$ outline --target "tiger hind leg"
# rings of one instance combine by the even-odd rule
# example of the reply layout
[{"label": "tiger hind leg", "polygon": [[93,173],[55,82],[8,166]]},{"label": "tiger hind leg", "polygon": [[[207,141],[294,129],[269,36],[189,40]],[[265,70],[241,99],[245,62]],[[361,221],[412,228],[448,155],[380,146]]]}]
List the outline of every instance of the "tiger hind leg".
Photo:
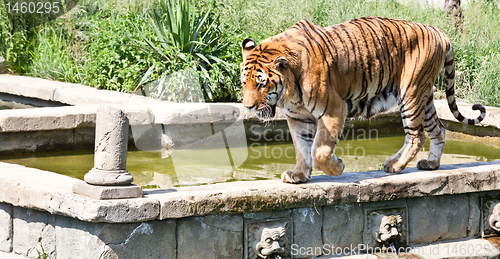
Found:
[{"label": "tiger hind leg", "polygon": [[400,173],[406,166],[416,155],[421,149],[425,143],[426,139],[422,123],[424,114],[422,109],[418,109],[419,104],[418,103],[418,97],[414,101],[417,103],[409,102],[404,105],[400,104],[401,115],[402,117],[405,134],[405,141],[403,146],[395,155],[384,162],[383,167],[383,171],[390,173]]},{"label": "tiger hind leg", "polygon": [[428,135],[430,140],[430,148],[428,158],[420,160],[417,164],[417,168],[423,170],[434,170],[438,169],[440,165],[440,161],[442,154],[444,150],[445,140],[445,128],[437,115],[435,107],[433,103],[433,97],[431,93],[427,102],[426,107],[424,121],[424,128]]}]

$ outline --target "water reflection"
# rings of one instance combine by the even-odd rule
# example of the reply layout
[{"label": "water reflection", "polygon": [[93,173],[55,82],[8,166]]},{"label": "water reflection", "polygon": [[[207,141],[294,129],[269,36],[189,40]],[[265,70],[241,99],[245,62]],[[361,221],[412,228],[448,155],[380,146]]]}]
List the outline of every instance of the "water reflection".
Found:
[{"label": "water reflection", "polygon": [[[171,157],[163,158],[160,152],[134,151],[129,151],[127,161],[127,169],[134,177],[134,184],[149,188],[167,188],[175,186],[186,186],[220,182],[248,180],[278,179],[283,171],[293,169],[295,162],[295,151],[292,143],[260,143],[256,142],[246,147],[232,148],[231,153],[248,153],[246,161],[234,170],[225,163],[222,158],[227,159],[226,148],[189,150],[185,149],[175,151],[177,158],[182,157],[174,164]],[[339,142],[335,153],[343,159],[346,166],[345,171],[381,170],[383,162],[399,150],[404,141],[404,136],[391,136],[368,140],[346,139]],[[57,152],[55,153],[44,153],[29,157],[5,158],[0,158],[2,162],[13,163],[55,172],[81,179],[93,166],[93,152]],[[500,149],[482,144],[470,142],[447,140],[441,164],[454,164],[479,161],[490,161],[500,158]],[[407,167],[415,167],[418,160],[428,157],[429,143]],[[214,154],[220,154],[221,159],[203,159],[207,157],[214,157]],[[313,174],[322,174],[322,172],[313,172]]]}]

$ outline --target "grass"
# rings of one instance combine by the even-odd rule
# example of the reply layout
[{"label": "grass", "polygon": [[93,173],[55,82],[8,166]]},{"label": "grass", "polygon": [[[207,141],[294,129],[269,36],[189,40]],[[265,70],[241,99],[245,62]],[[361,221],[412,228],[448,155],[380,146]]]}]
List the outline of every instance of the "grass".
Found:
[{"label": "grass", "polygon": [[[413,21],[433,25],[443,30],[450,38],[454,45],[457,64],[457,96],[462,100],[500,107],[499,87],[500,65],[500,10],[493,0],[481,0],[473,1],[463,8],[464,22],[461,30],[451,26],[451,18],[447,17],[442,9],[429,8],[418,5],[402,5],[393,0],[376,0],[372,1],[358,0],[279,0],[275,1],[257,0],[199,0],[190,2],[198,14],[210,9],[215,11],[229,44],[218,56],[231,65],[232,70],[228,73],[218,68],[210,72],[210,79],[214,82],[214,95],[219,96],[212,101],[236,101],[241,97],[239,81],[239,64],[241,60],[240,44],[243,39],[249,37],[259,41],[288,29],[299,20],[306,19],[322,26],[326,26],[346,21],[359,16],[379,16]],[[128,37],[139,39],[146,37],[153,42],[158,40],[152,27],[148,24],[147,13],[156,4],[145,0],[81,0],[71,12],[46,25],[42,25],[25,32],[11,33],[2,4],[0,8],[0,56],[4,56],[9,62],[9,69],[14,73],[45,77],[57,80],[81,83],[100,88],[128,92],[132,91],[137,83],[137,78],[144,74],[145,66],[167,66],[165,71],[175,71],[186,67],[178,64],[167,65],[133,47]],[[134,23],[141,31],[134,30]]]}]

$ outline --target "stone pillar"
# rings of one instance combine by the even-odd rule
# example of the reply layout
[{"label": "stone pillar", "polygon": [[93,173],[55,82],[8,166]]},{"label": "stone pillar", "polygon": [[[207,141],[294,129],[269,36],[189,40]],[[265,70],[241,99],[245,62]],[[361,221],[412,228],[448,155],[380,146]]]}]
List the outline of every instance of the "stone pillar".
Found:
[{"label": "stone pillar", "polygon": [[99,199],[133,198],[142,197],[142,188],[139,186],[131,185],[133,178],[126,169],[126,165],[128,144],[129,122],[127,117],[122,110],[101,103],[98,108],[96,119],[96,130],[94,162],[94,166],[84,177],[85,182],[78,182],[72,187],[75,193]]}]

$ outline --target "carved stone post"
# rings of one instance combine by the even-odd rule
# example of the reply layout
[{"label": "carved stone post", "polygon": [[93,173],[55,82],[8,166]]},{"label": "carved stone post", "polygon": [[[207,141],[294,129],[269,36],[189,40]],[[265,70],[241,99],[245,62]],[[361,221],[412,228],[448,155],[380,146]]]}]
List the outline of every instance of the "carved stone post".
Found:
[{"label": "carved stone post", "polygon": [[128,142],[129,122],[127,116],[120,109],[103,104],[99,104],[96,119],[96,132],[94,162],[94,166],[84,177],[85,182],[79,182],[72,187],[75,193],[99,199],[133,198],[142,197],[142,188],[139,186],[131,185],[133,178],[126,169]]}]

